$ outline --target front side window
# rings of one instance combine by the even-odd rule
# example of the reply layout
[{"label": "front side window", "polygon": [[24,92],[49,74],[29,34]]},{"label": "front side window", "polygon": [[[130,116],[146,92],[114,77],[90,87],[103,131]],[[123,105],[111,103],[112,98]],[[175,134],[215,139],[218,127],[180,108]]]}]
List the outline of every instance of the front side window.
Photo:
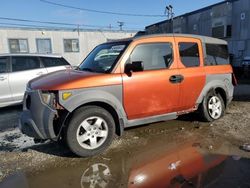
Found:
[{"label": "front side window", "polygon": [[64,39],[64,51],[67,52],[79,52],[79,40],[77,39]]},{"label": "front side window", "polygon": [[143,63],[144,67],[144,70],[156,70],[169,68],[173,60],[173,56],[172,45],[171,43],[154,43],[152,44],[142,44],[137,46],[133,51],[130,57],[130,62],[135,62],[139,61]]},{"label": "front side window", "polygon": [[224,65],[229,64],[229,56],[228,49],[227,45],[213,44],[206,44],[206,51],[207,57],[205,63],[205,65]]},{"label": "front side window", "polygon": [[0,73],[6,73],[7,72],[7,68],[8,58],[7,57],[3,57],[3,59],[1,56],[0,61]]},{"label": "front side window", "polygon": [[40,62],[38,58],[36,57],[12,57],[12,72],[22,71],[35,69],[40,68]]},{"label": "front side window", "polygon": [[49,54],[47,53],[52,53],[52,51],[51,40],[49,39],[36,39],[37,47],[37,52],[40,53]]},{"label": "front side window", "polygon": [[185,67],[198,67],[200,64],[199,50],[198,45],[197,43],[187,42],[180,42],[179,45],[179,49],[180,57],[182,62]]},{"label": "front side window", "polygon": [[130,42],[113,42],[115,43],[110,43],[102,44],[96,47],[87,57],[78,68],[79,70],[92,72],[105,73],[110,73],[125,50],[129,43]]},{"label": "front side window", "polygon": [[26,39],[9,39],[9,45],[10,53],[27,53],[29,52],[28,45],[28,40]]},{"label": "front side window", "polygon": [[65,66],[70,64],[63,58],[60,58],[46,57],[41,57],[42,62],[45,67],[50,67],[61,66]]}]

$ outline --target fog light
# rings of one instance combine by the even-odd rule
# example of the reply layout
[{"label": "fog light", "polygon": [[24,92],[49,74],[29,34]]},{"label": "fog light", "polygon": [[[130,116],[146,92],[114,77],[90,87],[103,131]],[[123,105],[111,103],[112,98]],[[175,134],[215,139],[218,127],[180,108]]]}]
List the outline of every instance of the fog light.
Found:
[{"label": "fog light", "polygon": [[70,92],[66,92],[62,94],[62,99],[65,100],[66,100],[72,96],[72,93]]}]

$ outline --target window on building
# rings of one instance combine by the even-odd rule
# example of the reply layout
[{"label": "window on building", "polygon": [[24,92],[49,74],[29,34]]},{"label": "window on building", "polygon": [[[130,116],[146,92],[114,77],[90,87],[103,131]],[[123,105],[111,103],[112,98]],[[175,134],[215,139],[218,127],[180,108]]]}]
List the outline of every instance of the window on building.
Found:
[{"label": "window on building", "polygon": [[169,68],[173,60],[173,56],[172,45],[171,43],[156,43],[152,44],[146,44],[138,45],[133,51],[130,57],[130,61],[133,62],[139,61],[143,62],[144,68],[144,70],[153,70],[164,69]]},{"label": "window on building", "polygon": [[27,53],[29,52],[28,45],[28,40],[26,39],[9,39],[9,45],[10,53]]},{"label": "window on building", "polygon": [[227,32],[226,36],[228,37],[232,37],[232,25],[227,25]]},{"label": "window on building", "polygon": [[225,29],[224,25],[220,25],[222,26],[217,26],[212,28],[212,37],[219,38],[224,38],[225,37],[224,34],[224,29]]},{"label": "window on building", "polygon": [[222,65],[229,64],[229,56],[228,49],[227,45],[211,44],[206,44],[206,49],[207,57],[205,63],[205,65]]},{"label": "window on building", "polygon": [[52,53],[51,39],[36,39],[37,51],[39,53],[43,53],[45,54]]},{"label": "window on building", "polygon": [[45,67],[52,67],[59,66],[70,65],[64,58],[60,58],[46,57],[41,57],[42,62]]},{"label": "window on building", "polygon": [[67,52],[79,52],[79,40],[77,39],[64,39],[64,51]]},{"label": "window on building", "polygon": [[182,62],[185,67],[196,67],[200,65],[200,61],[199,52],[198,44],[196,43],[183,42],[179,43],[179,51],[181,59]]},{"label": "window on building", "polygon": [[6,73],[7,72],[7,68],[8,58],[6,57],[2,57],[4,58],[0,58],[0,73]]},{"label": "window on building", "polygon": [[35,69],[40,68],[40,62],[38,58],[36,57],[26,57],[19,56],[15,57],[12,57],[12,72],[22,71]]}]

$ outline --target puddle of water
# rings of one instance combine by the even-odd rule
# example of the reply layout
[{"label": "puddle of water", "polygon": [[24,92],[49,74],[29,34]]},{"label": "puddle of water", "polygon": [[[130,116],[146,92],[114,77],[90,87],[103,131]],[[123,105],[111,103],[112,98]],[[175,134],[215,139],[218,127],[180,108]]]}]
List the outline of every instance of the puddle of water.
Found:
[{"label": "puddle of water", "polygon": [[148,188],[155,187],[159,188],[164,187],[249,187],[250,183],[250,160],[246,158],[242,158],[238,156],[229,156],[213,154],[201,149],[200,144],[195,140],[170,141],[171,139],[167,138],[163,138],[145,145],[152,147],[130,146],[129,151],[125,150],[115,150],[101,156],[85,159],[81,159],[75,162],[64,162],[56,167],[50,166],[46,169],[42,169],[32,173],[28,173],[21,171],[5,179],[0,185],[1,188],[11,187],[32,188],[56,187],[65,188],[84,188],[88,187],[93,188],[97,187],[106,188],[113,188],[126,187],[135,188],[139,187]]}]

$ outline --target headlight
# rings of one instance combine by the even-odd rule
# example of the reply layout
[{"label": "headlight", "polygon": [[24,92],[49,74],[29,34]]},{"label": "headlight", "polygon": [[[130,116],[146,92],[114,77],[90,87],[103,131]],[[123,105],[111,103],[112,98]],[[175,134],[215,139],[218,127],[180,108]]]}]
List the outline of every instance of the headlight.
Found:
[{"label": "headlight", "polygon": [[53,106],[53,104],[55,97],[54,93],[51,93],[43,91],[41,94],[42,101],[46,104],[50,106]]}]

